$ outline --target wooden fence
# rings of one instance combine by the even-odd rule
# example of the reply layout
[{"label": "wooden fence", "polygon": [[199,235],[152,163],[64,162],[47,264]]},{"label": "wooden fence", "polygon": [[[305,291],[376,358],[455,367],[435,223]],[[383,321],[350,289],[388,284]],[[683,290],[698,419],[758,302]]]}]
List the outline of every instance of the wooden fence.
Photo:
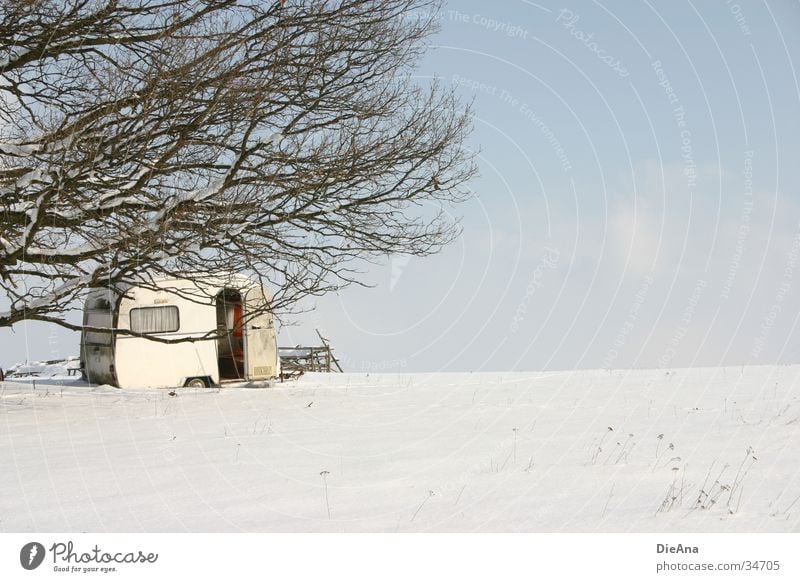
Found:
[{"label": "wooden fence", "polygon": [[281,364],[281,378],[297,376],[307,372],[319,372],[328,373],[336,371],[341,372],[343,371],[327,339],[317,330],[317,334],[322,342],[323,346],[314,346],[278,347]]}]

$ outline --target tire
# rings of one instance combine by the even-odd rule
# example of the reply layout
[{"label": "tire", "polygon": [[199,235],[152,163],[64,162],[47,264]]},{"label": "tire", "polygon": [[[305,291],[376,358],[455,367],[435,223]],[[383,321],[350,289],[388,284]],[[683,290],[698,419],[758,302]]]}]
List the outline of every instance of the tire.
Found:
[{"label": "tire", "polygon": [[185,381],[184,387],[195,388],[205,388],[209,386],[207,379],[202,377],[193,377],[195,378],[190,378]]}]

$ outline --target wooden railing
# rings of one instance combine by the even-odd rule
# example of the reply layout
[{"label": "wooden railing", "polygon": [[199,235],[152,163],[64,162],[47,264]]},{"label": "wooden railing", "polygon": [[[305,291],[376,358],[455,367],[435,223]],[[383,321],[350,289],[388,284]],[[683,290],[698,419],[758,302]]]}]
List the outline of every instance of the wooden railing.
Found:
[{"label": "wooden railing", "polygon": [[334,366],[339,373],[343,371],[327,339],[322,336],[317,329],[317,334],[322,342],[323,346],[278,347],[281,364],[281,378],[297,376],[307,372],[320,372],[327,373],[334,372]]}]

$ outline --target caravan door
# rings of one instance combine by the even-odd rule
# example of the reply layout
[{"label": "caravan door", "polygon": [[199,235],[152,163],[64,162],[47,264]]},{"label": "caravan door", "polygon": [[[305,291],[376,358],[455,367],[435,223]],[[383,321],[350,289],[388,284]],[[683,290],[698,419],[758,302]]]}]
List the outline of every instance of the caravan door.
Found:
[{"label": "caravan door", "polygon": [[246,378],[250,380],[265,379],[276,377],[279,373],[278,354],[275,329],[271,312],[265,311],[255,316],[250,315],[268,305],[268,299],[264,291],[259,287],[248,289],[244,295],[244,317],[246,322],[244,327],[245,359]]}]

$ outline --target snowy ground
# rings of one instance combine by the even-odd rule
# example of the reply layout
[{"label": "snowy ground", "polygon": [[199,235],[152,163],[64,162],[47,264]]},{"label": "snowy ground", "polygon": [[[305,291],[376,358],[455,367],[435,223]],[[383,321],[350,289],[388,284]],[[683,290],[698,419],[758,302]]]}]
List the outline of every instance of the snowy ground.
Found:
[{"label": "snowy ground", "polygon": [[0,531],[108,531],[112,532],[215,531],[743,531],[800,532],[800,366],[719,369],[405,375],[348,374],[308,375],[300,380],[267,388],[241,387],[218,390],[132,391],[87,386],[72,377],[17,379],[0,384]]}]

